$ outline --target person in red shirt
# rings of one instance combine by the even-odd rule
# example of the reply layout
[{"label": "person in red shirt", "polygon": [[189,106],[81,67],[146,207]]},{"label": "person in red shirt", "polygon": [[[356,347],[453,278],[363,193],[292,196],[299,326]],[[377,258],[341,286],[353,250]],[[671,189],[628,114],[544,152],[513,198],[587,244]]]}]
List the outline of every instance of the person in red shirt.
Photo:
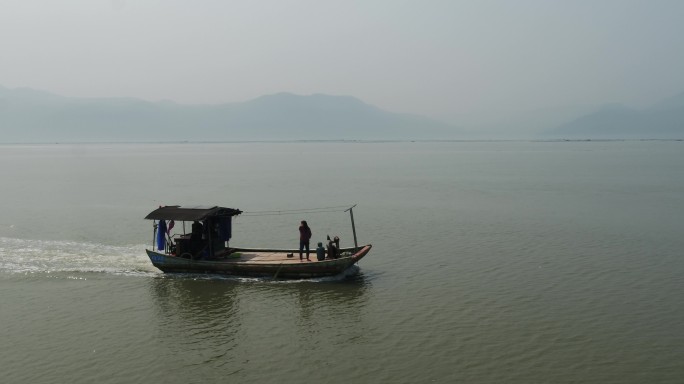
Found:
[{"label": "person in red shirt", "polygon": [[300,241],[299,250],[300,262],[302,258],[303,249],[306,248],[306,260],[311,260],[309,259],[310,249],[310,241],[312,234],[311,230],[305,220],[302,220],[299,228],[300,236]]}]

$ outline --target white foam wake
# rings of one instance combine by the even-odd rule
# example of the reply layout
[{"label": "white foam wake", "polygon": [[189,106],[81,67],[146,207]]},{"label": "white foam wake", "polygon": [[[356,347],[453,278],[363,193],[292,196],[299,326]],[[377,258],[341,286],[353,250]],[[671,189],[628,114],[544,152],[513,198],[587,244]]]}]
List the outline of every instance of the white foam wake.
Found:
[{"label": "white foam wake", "polygon": [[0,271],[12,273],[41,273],[64,272],[98,272],[120,274],[155,274],[159,272],[151,264],[144,251],[145,245],[127,246],[117,246],[67,241],[28,240],[24,239],[4,238],[0,237]]}]

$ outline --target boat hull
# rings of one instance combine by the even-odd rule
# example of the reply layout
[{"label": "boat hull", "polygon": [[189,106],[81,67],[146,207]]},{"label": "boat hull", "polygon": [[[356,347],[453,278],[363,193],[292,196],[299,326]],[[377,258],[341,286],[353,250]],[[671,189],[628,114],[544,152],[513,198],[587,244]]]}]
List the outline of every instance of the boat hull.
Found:
[{"label": "boat hull", "polygon": [[[292,250],[269,250],[272,260],[261,260],[255,261],[256,257],[247,259],[241,258],[231,258],[219,260],[193,260],[148,250],[146,252],[153,265],[165,273],[187,273],[216,274],[238,276],[265,277],[296,279],[321,277],[338,275],[354,265],[369,252],[372,246],[367,245],[357,249],[355,253],[349,256],[320,261],[300,261],[286,256]],[[236,249],[235,252],[254,252],[253,255],[257,255],[261,250]]]}]

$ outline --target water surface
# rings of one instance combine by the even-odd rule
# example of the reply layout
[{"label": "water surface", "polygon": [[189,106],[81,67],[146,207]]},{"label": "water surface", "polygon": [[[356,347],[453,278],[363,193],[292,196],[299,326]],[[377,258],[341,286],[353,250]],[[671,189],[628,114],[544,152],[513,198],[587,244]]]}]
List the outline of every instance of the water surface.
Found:
[{"label": "water surface", "polygon": [[[269,143],[168,144],[0,145],[0,320],[4,347],[0,351],[5,382],[170,382],[374,382],[677,383],[684,377],[684,305],[678,295],[684,288],[682,219],[684,210],[684,149],[679,141],[618,142]],[[152,223],[142,217],[161,204],[218,204],[250,212],[354,205],[359,242],[375,246],[352,276],[299,282],[198,276],[164,276],[144,257],[144,248],[152,243]],[[349,215],[337,210],[319,214],[238,217],[235,223],[233,246],[297,246],[298,222],[305,218],[312,227],[315,243],[335,234],[342,238],[342,247],[353,243]]]}]

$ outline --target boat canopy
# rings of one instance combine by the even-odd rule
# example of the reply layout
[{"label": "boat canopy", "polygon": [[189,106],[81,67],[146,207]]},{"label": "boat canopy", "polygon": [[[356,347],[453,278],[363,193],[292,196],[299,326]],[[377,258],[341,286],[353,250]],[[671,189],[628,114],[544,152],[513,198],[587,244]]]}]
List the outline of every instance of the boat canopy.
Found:
[{"label": "boat canopy", "polygon": [[242,210],[216,206],[194,206],[190,207],[174,206],[165,206],[157,209],[148,214],[144,219],[153,220],[167,220],[190,221],[202,221],[210,218],[221,217],[230,217],[238,215],[242,213]]}]

